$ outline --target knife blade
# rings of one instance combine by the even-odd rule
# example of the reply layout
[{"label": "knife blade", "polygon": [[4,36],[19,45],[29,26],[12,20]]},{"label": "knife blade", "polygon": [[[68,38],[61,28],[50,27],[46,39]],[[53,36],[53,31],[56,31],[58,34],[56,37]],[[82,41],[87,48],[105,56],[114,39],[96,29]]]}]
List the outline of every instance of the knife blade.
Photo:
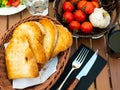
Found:
[{"label": "knife blade", "polygon": [[68,90],[74,90],[74,89],[82,77],[87,75],[90,70],[95,62],[97,58],[98,54],[98,50],[96,50],[96,51],[90,59],[82,69],[78,74],[75,79],[72,83],[67,89]]}]

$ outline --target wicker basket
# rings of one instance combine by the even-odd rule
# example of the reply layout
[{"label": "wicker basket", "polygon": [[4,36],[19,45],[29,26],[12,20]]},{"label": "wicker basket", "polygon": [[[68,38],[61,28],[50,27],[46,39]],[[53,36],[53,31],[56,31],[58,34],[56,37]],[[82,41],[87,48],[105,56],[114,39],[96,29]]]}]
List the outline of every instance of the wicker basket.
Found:
[{"label": "wicker basket", "polygon": [[[100,5],[106,10],[108,11],[111,17],[111,21],[108,27],[102,29],[98,28],[96,28],[94,27],[92,32],[90,34],[86,34],[80,31],[77,32],[73,30],[70,30],[70,31],[73,35],[73,37],[77,37],[78,39],[78,37],[87,38],[91,38],[96,39],[102,37],[106,32],[107,34],[107,32],[111,26],[115,24],[115,22],[119,19],[120,11],[120,0],[98,0],[100,1]],[[64,23],[62,19],[63,13],[62,6],[64,2],[65,1],[67,0],[55,0],[54,7],[55,15],[56,19],[60,22],[66,27],[69,29],[69,28],[68,24]]]},{"label": "wicker basket", "polygon": [[[59,24],[60,24],[59,22],[53,19],[48,16],[32,16],[25,18],[21,20],[14,25],[9,29],[7,31],[3,36],[0,41],[0,90],[13,90],[11,82],[7,77],[7,75],[5,63],[5,52],[4,43],[7,43],[10,39],[15,28],[20,24],[27,21],[37,21],[44,17],[52,20],[54,23]],[[65,67],[67,62],[68,62],[69,54],[70,56],[70,51],[71,49],[70,48],[68,49],[67,50],[63,52],[58,55],[59,59],[59,61],[57,67],[57,71],[50,76],[49,79],[48,79],[43,83],[42,84],[27,88],[24,90],[50,90],[50,89],[55,83],[58,79],[63,71]]]}]

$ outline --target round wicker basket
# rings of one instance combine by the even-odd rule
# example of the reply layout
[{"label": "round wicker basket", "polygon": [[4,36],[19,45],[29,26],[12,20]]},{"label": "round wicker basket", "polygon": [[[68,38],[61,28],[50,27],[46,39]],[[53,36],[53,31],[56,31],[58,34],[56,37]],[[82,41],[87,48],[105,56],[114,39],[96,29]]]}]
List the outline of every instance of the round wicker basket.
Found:
[{"label": "round wicker basket", "polygon": [[[111,27],[113,25],[114,25],[119,18],[120,12],[120,0],[98,0],[101,2],[99,2],[102,8],[103,7],[107,12],[108,10],[109,15],[110,13],[111,19],[110,24],[105,28],[99,29],[101,28],[96,28],[94,27],[92,32],[90,34],[86,34],[80,31],[77,32],[73,30],[70,30],[71,34],[72,32],[73,37],[77,38],[80,37],[85,38],[89,38],[96,39],[101,37],[105,35]],[[62,18],[63,14],[62,6],[64,2],[65,1],[67,0],[55,0],[54,5],[55,16],[57,20],[63,24],[63,25],[69,29],[69,28],[68,24],[64,23],[62,19],[63,17]]]},{"label": "round wicker basket", "polygon": [[[59,24],[60,24],[59,22],[55,20],[48,16],[32,16],[22,19],[18,22],[5,32],[3,36],[0,40],[0,90],[16,90],[12,88],[12,85],[11,80],[8,79],[6,70],[5,61],[5,52],[4,43],[7,43],[10,39],[15,28],[19,25],[24,22],[31,21],[37,21],[44,17],[52,20],[54,23]],[[51,75],[44,83],[31,87],[24,89],[27,90],[50,90],[50,89],[55,83],[58,79],[62,73],[68,61],[70,53],[71,48],[67,49],[66,51],[59,53],[58,57],[59,59],[56,72]]]}]

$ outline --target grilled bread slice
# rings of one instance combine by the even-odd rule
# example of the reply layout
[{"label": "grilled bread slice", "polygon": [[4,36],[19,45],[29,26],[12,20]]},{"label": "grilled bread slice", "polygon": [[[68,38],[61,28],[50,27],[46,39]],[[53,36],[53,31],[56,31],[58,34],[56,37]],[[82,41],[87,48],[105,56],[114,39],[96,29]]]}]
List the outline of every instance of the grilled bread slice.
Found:
[{"label": "grilled bread slice", "polygon": [[30,78],[37,77],[38,75],[38,68],[37,64],[36,59],[31,49],[29,44],[28,39],[25,38],[27,37],[23,37],[19,38],[12,38],[9,43],[6,49],[6,63],[8,75],[9,80],[10,79],[25,78]]},{"label": "grilled bread slice", "polygon": [[39,64],[39,65],[43,65],[47,62],[46,59],[43,46],[42,47],[43,40],[43,36],[39,26],[38,27],[38,23],[36,22],[30,21],[32,22],[26,22],[21,24],[15,29],[13,33],[12,38],[9,43],[6,49],[6,63],[8,75],[9,79],[22,78],[30,78],[38,76],[38,71],[39,73],[38,66],[38,62]]},{"label": "grilled bread slice", "polygon": [[49,60],[53,51],[56,44],[57,39],[58,35],[58,31],[54,23],[52,23],[54,22],[49,19],[45,18],[44,18],[40,20],[39,19],[39,23],[43,25],[45,32],[43,43],[43,48],[44,48],[47,60]]},{"label": "grilled bread slice", "polygon": [[72,34],[68,31],[69,30],[61,25],[56,25],[58,32],[58,38],[56,44],[54,48],[54,50],[51,56],[53,58],[54,57],[59,53],[66,50],[68,48],[72,45],[73,40],[72,39]]},{"label": "grilled bread slice", "polygon": [[40,27],[38,24],[39,23],[34,21],[31,21],[23,23],[17,27],[14,31],[13,36],[13,38],[18,37],[22,37],[23,36],[27,38],[31,48],[36,58],[37,62],[37,63],[44,64],[46,63],[46,58],[43,46],[42,47],[43,41],[43,31],[42,33],[43,29],[42,31]]}]

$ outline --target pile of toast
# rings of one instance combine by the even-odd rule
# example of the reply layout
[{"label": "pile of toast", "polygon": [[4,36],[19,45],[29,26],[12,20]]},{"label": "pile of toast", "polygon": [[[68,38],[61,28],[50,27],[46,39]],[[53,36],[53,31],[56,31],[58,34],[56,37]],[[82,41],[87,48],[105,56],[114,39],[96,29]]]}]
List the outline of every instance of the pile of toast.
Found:
[{"label": "pile of toast", "polygon": [[8,46],[6,48],[5,53],[6,65],[8,76],[9,79],[26,78],[33,78],[38,76],[40,68],[44,65],[52,58],[59,54],[59,53],[64,51],[70,47],[72,47],[71,46],[73,42],[72,36],[68,29],[61,25],[56,24],[51,20],[47,18],[43,18],[38,21],[30,21],[20,24],[13,32],[12,37],[9,42]]}]

